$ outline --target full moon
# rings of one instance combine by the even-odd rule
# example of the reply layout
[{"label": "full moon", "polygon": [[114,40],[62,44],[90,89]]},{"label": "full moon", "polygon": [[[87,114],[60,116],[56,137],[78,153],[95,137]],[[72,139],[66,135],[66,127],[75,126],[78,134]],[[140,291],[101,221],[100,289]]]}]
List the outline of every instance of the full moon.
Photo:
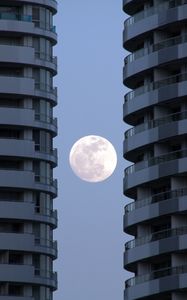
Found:
[{"label": "full moon", "polygon": [[111,176],[114,171],[116,167],[117,161],[117,157],[116,152],[112,144],[106,139],[100,136],[93,135],[89,135],[81,138],[73,145],[70,152],[69,159],[70,164],[73,171],[77,176],[83,180],[90,182],[99,182],[104,180]]}]

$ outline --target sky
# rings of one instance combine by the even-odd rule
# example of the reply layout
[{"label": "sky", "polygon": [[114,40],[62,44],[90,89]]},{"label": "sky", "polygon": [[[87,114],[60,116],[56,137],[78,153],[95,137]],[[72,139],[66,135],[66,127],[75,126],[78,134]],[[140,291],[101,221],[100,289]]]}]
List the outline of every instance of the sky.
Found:
[{"label": "sky", "polygon": [[[58,196],[54,201],[54,207],[58,209],[58,227],[53,237],[58,240],[59,255],[54,267],[58,274],[58,291],[54,293],[54,300],[123,300],[124,279],[128,277],[123,268],[123,259],[124,243],[128,238],[123,232],[123,217],[124,205],[128,202],[123,195],[123,171],[126,164],[122,156],[123,137],[125,126],[122,120],[123,110],[123,96],[125,92],[122,82],[122,75],[123,61],[125,53],[122,47],[122,33],[125,16],[122,10],[122,0],[58,0],[58,14],[55,18],[58,35],[58,44],[55,48],[55,53],[58,57],[58,75],[55,79],[55,84],[58,88],[58,107],[55,108],[54,113],[58,118],[58,136],[55,140],[55,145],[58,149],[59,162],[58,167],[54,172],[58,182],[59,191]],[[97,183],[88,183],[75,176],[69,165],[69,153],[72,146],[79,138],[90,134],[99,135],[109,140],[115,147],[118,157],[117,167],[113,175],[103,182]]]}]

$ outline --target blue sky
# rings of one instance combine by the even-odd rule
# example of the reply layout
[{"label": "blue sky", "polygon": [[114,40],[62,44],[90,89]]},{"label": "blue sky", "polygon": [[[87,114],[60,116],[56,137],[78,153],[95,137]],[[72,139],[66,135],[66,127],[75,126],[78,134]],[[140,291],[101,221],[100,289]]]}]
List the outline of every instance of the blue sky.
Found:
[{"label": "blue sky", "polygon": [[[123,253],[124,243],[127,238],[123,233],[123,209],[126,202],[122,192],[123,170],[126,164],[122,157],[122,150],[123,134],[125,127],[122,120],[123,97],[125,90],[122,84],[122,73],[124,53],[122,46],[122,37],[123,23],[125,16],[122,10],[122,0],[59,0],[58,15],[54,20],[57,27],[59,42],[54,52],[58,57],[58,65],[59,73],[55,81],[58,88],[58,106],[55,110],[55,114],[58,118],[59,134],[54,145],[58,147],[59,165],[54,175],[58,178],[59,195],[54,204],[58,210],[59,226],[55,233],[55,237],[58,241],[59,249],[59,257],[55,265],[58,275],[59,288],[55,295],[54,300],[115,300],[123,300],[123,294],[124,280],[127,276],[123,269]],[[109,179],[100,183],[88,183],[76,177],[69,166],[68,156],[72,145],[81,137],[90,134],[101,135],[112,142],[118,154],[118,164],[115,172]]]}]

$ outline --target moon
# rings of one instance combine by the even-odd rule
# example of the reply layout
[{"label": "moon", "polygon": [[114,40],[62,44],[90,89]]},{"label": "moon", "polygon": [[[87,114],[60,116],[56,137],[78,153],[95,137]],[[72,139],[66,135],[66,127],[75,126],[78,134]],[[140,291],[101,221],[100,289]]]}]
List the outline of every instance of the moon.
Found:
[{"label": "moon", "polygon": [[106,139],[100,136],[94,135],[89,135],[79,139],[72,147],[69,155],[69,159],[70,165],[74,173],[81,179],[85,181],[92,182],[99,182],[104,180],[111,176],[115,169],[117,164],[117,157],[116,152],[112,144]]}]

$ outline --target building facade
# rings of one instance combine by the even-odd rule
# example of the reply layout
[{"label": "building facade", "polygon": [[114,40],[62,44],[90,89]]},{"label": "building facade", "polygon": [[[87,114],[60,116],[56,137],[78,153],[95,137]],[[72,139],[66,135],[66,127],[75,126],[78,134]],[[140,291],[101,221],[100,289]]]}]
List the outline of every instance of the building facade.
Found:
[{"label": "building facade", "polygon": [[53,116],[53,108],[57,103],[57,90],[53,85],[53,78],[57,72],[57,59],[53,55],[53,48],[57,41],[56,29],[53,24],[53,17],[57,11],[57,4],[55,0],[0,0],[0,7],[0,300],[53,300],[53,293],[57,288],[57,277],[53,270],[53,261],[57,256],[57,245],[53,238],[53,230],[57,225],[57,213],[53,208],[53,200],[57,195],[57,182],[53,178],[53,169],[57,164],[57,150],[53,148],[53,139],[57,133],[57,121]]},{"label": "building facade", "polygon": [[124,158],[130,162],[130,166],[125,169],[124,182],[124,194],[132,200],[125,208],[124,221],[124,231],[134,237],[125,244],[124,259],[124,265],[127,270],[134,273],[125,283],[124,299],[129,300],[137,299],[182,300],[187,299],[187,0],[123,0],[123,11],[129,15],[124,24],[124,48],[131,52],[125,59],[123,80],[126,86],[132,90],[125,95],[124,106],[124,121],[132,127],[125,132],[124,147]]}]

